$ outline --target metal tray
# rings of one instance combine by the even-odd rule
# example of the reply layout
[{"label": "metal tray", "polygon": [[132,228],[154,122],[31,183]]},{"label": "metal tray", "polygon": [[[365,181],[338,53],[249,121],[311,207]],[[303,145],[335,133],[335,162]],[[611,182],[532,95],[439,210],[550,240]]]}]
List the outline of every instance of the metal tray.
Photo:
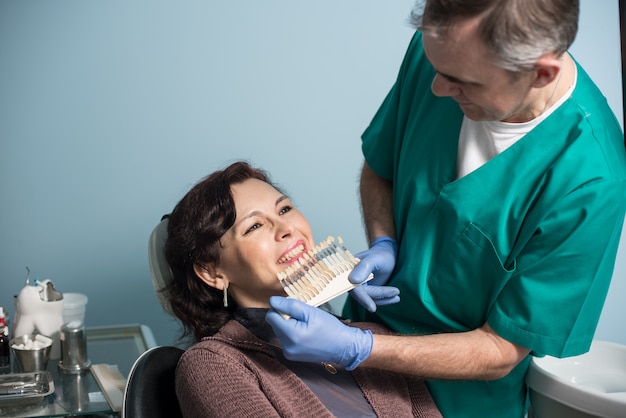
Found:
[{"label": "metal tray", "polygon": [[51,373],[47,371],[40,371],[40,372],[8,374],[0,375],[0,404],[29,403],[35,403],[41,401],[44,397],[53,393],[55,389]]}]

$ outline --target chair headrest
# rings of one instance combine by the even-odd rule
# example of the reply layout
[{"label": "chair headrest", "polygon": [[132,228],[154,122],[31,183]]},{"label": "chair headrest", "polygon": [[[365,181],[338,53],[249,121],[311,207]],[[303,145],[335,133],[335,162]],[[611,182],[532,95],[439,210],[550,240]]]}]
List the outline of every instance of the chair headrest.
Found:
[{"label": "chair headrest", "polygon": [[178,347],[170,346],[158,346],[149,349],[140,355],[134,363],[128,376],[123,401],[122,412],[122,418],[171,418],[182,417],[180,406],[175,389],[175,372],[177,364],[184,351]]},{"label": "chair headrest", "polygon": [[167,230],[168,220],[166,215],[156,226],[152,232],[149,239],[149,248],[148,252],[150,269],[153,286],[155,290],[160,303],[167,313],[174,315],[169,302],[165,296],[160,290],[164,288],[172,281],[173,277],[171,270],[165,258],[164,248],[167,237]]}]

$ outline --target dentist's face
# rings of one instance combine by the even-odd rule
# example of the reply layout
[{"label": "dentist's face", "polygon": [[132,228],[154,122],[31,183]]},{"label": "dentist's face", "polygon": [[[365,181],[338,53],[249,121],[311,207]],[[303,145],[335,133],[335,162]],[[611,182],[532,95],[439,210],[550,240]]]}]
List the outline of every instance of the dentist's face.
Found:
[{"label": "dentist's face", "polygon": [[423,36],[423,44],[426,55],[436,71],[431,88],[434,95],[450,97],[457,102],[464,114],[470,119],[477,121],[487,121],[524,122],[534,118],[533,109],[534,101],[532,85],[532,73],[515,75],[495,65],[493,57],[478,34],[477,27],[479,22],[477,18],[457,22],[443,37],[436,37],[426,31]]},{"label": "dentist's face", "polygon": [[236,209],[236,219],[234,224],[220,240],[223,249],[218,269],[228,280],[228,291],[241,307],[269,307],[268,300],[271,295],[285,295],[276,274],[281,272],[315,246],[310,226],[304,216],[293,205],[289,199],[269,184],[257,179],[248,179],[241,183],[232,185],[231,189]]}]

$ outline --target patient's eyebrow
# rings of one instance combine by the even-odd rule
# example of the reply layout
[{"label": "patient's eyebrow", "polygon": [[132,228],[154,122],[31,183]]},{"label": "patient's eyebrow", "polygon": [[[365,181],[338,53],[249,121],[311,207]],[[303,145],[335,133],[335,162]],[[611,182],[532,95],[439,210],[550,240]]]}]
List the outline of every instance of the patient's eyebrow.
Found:
[{"label": "patient's eyebrow", "polygon": [[288,199],[288,197],[284,195],[282,195],[276,200],[275,205],[276,206],[277,206],[283,201]]},{"label": "patient's eyebrow", "polygon": [[[255,210],[240,218],[242,219],[234,224],[235,227],[239,225],[245,220],[261,214],[261,211]],[[281,195],[275,202],[275,206],[277,206],[283,201],[288,199],[288,197],[284,195]]]}]

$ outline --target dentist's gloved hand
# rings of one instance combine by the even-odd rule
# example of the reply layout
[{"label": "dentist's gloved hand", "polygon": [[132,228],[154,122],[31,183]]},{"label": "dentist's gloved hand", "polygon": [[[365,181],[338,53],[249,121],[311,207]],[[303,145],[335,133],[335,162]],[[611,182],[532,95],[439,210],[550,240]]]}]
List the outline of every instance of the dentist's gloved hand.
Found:
[{"label": "dentist's gloved hand", "polygon": [[377,286],[369,284],[371,281],[353,289],[349,292],[352,298],[358,302],[362,306],[370,312],[375,312],[378,306],[388,305],[398,303],[400,300],[400,291],[398,288],[391,286]]},{"label": "dentist's gloved hand", "polygon": [[[347,370],[353,370],[370,355],[373,345],[373,336],[369,330],[363,330],[346,325],[332,315],[320,309],[308,305],[295,299],[274,296],[270,298],[271,308],[266,315],[266,320],[270,325],[281,342],[285,357],[293,361],[314,362],[327,362],[341,365]],[[290,315],[290,319],[285,319],[280,313]]]},{"label": "dentist's gloved hand", "polygon": [[372,243],[369,249],[355,255],[360,261],[351,273],[348,280],[356,284],[364,282],[371,273],[374,273],[374,278],[368,282],[350,291],[350,296],[370,312],[375,312],[378,306],[393,304],[399,302],[399,289],[391,286],[384,286],[387,282],[395,266],[398,250],[398,246],[396,241],[389,237],[383,236],[375,239]]}]

